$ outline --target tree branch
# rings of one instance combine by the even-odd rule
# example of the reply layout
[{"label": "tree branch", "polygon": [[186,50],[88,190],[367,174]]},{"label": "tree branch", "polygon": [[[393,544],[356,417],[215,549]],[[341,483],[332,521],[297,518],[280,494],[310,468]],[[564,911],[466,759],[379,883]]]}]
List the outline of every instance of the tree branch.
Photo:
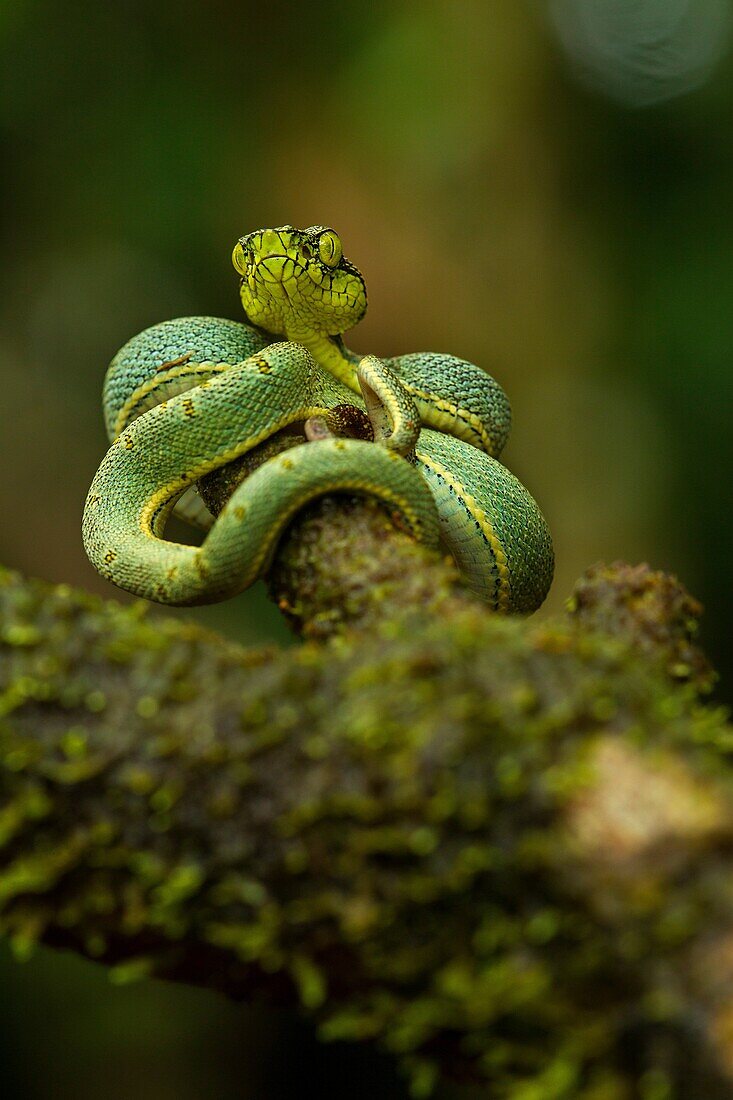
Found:
[{"label": "tree branch", "polygon": [[[203,984],[236,996],[300,1004],[326,1036],[376,1041],[394,1052],[423,1093],[439,1072],[492,1084],[498,1097],[625,1097],[644,1074],[705,1087],[679,1095],[730,1096],[733,1077],[733,790],[726,757],[733,733],[721,713],[699,701],[710,674],[692,639],[697,607],[676,583],[643,567],[598,568],[579,585],[568,615],[543,623],[491,616],[460,592],[444,563],[426,562],[419,577],[401,577],[445,601],[443,611],[391,604],[366,584],[353,597],[354,620],[370,629],[288,651],[247,651],[180,621],[3,573],[0,585],[0,927],[23,955],[36,940],[73,949],[109,965],[117,980],[148,974]],[[361,552],[374,562],[385,533],[369,509],[355,518]],[[300,621],[318,626],[319,595],[303,597]],[[312,539],[330,520],[324,503]],[[308,549],[288,560],[314,562]]]},{"label": "tree branch", "polygon": [[[269,593],[298,635],[322,641],[347,629],[370,630],[398,610],[420,608],[424,614],[450,615],[453,610],[476,601],[464,587],[451,558],[442,558],[415,542],[400,526],[399,513],[390,513],[376,499],[337,495],[317,500],[297,515],[282,538],[267,579]],[[246,454],[208,475],[200,484],[201,493],[212,514],[217,515],[237,486],[252,472],[273,455],[303,442],[303,438],[287,429]]]}]

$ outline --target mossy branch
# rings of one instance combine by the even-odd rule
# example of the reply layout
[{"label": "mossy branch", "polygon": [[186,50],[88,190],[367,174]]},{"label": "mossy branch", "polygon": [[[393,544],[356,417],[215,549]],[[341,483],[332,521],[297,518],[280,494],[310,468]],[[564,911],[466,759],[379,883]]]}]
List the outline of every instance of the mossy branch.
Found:
[{"label": "mossy branch", "polygon": [[[386,614],[375,585],[351,594],[347,621],[367,628],[286,651],[251,652],[138,604],[127,607],[0,573],[0,926],[22,956],[37,941],[68,947],[109,965],[117,980],[149,974],[212,986],[234,996],[300,1004],[326,1036],[376,1041],[399,1056],[419,1094],[440,1074],[486,1082],[497,1097],[624,1100],[636,1095],[733,1096],[733,784],[727,762],[733,736],[724,715],[699,699],[710,675],[692,637],[698,608],[676,583],[643,567],[598,568],[579,584],[566,616],[539,623],[492,616],[462,595],[446,565],[427,562],[433,600],[442,601],[440,615],[416,602]],[[294,612],[318,634],[333,624],[335,603],[318,619],[320,594]],[[351,520],[363,534],[376,519],[363,512]],[[292,608],[297,601],[283,572],[281,598]]]}]

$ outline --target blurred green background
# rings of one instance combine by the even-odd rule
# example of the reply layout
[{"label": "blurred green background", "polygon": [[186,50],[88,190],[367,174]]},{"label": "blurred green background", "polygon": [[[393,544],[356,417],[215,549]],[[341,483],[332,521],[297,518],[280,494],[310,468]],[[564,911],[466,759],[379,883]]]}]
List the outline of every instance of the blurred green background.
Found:
[{"label": "blurred green background", "polygon": [[[706,606],[704,641],[722,674],[720,697],[733,698],[731,623],[733,312],[733,80],[727,0],[389,0],[313,1],[188,0],[4,0],[0,8],[0,123],[3,141],[0,444],[3,459],[0,561],[29,573],[111,594],[85,561],[78,532],[84,496],[105,447],[99,392],[107,361],[128,337],[155,321],[194,312],[239,317],[237,281],[228,257],[238,235],[265,225],[331,223],[368,279],[370,311],[349,342],[359,351],[446,350],[478,362],[496,375],[511,395],[516,425],[505,460],[536,495],[553,528],[559,568],[547,609],[560,608],[576,575],[596,559],[644,560],[677,573]],[[99,968],[42,951],[23,965],[0,955],[0,1087],[4,1096],[118,1100],[301,1096],[314,1087],[320,1097],[406,1096],[388,1063],[355,1048],[320,1049],[305,1026],[290,1017],[233,1006],[205,992],[150,983],[114,988]],[[285,639],[284,629],[260,590],[222,607],[188,613],[247,642]]]}]

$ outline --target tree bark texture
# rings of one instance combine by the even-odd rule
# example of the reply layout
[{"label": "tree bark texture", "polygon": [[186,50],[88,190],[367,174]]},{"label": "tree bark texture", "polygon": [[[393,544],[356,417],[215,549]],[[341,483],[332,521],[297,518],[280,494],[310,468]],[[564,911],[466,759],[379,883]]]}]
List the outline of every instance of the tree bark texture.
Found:
[{"label": "tree bark texture", "polygon": [[300,1005],[325,1037],[376,1041],[400,1059],[417,1094],[428,1092],[439,1075],[487,1084],[490,1096],[614,1098],[641,1096],[733,1095],[733,793],[727,759],[733,736],[724,714],[701,699],[712,677],[693,637],[699,608],[677,583],[644,567],[597,567],[579,583],[566,614],[548,622],[503,618],[488,613],[464,594],[450,565],[421,551],[369,504],[322,502],[284,545],[269,583],[288,614],[310,640],[290,650],[249,651],[139,604],[127,607],[4,572],[0,586],[0,926],[22,956],[38,941],[69,948],[108,965],[116,980],[152,975],[210,986],[234,997]]}]

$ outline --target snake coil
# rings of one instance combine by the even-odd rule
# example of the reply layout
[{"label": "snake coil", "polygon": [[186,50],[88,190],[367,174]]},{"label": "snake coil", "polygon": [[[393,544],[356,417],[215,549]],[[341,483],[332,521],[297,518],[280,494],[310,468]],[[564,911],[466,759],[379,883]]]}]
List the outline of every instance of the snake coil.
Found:
[{"label": "snake coil", "polygon": [[[321,225],[301,231],[287,226],[250,233],[238,241],[233,253],[247,323],[207,317],[181,318],[156,325],[133,338],[113,359],[104,382],[104,411],[111,446],[93,481],[83,515],[85,549],[96,570],[121,588],[166,604],[192,604],[222,600],[246,588],[266,571],[280,535],[297,511],[320,494],[350,491],[375,496],[401,515],[415,537],[429,546],[446,545],[472,591],[499,612],[531,612],[544,600],[553,576],[552,543],[546,523],[532,496],[498,459],[512,424],[510,408],[501,386],[478,366],[445,354],[419,353],[383,360],[355,355],[341,338],[366,312],[364,276],[344,256],[338,234]],[[303,430],[304,443],[268,460],[239,486],[215,521],[196,492],[196,482],[289,426]],[[313,434],[308,425],[328,423],[329,411],[346,405],[363,409],[373,428],[374,442]],[[199,548],[163,540],[166,521],[174,509],[208,532]]]}]

